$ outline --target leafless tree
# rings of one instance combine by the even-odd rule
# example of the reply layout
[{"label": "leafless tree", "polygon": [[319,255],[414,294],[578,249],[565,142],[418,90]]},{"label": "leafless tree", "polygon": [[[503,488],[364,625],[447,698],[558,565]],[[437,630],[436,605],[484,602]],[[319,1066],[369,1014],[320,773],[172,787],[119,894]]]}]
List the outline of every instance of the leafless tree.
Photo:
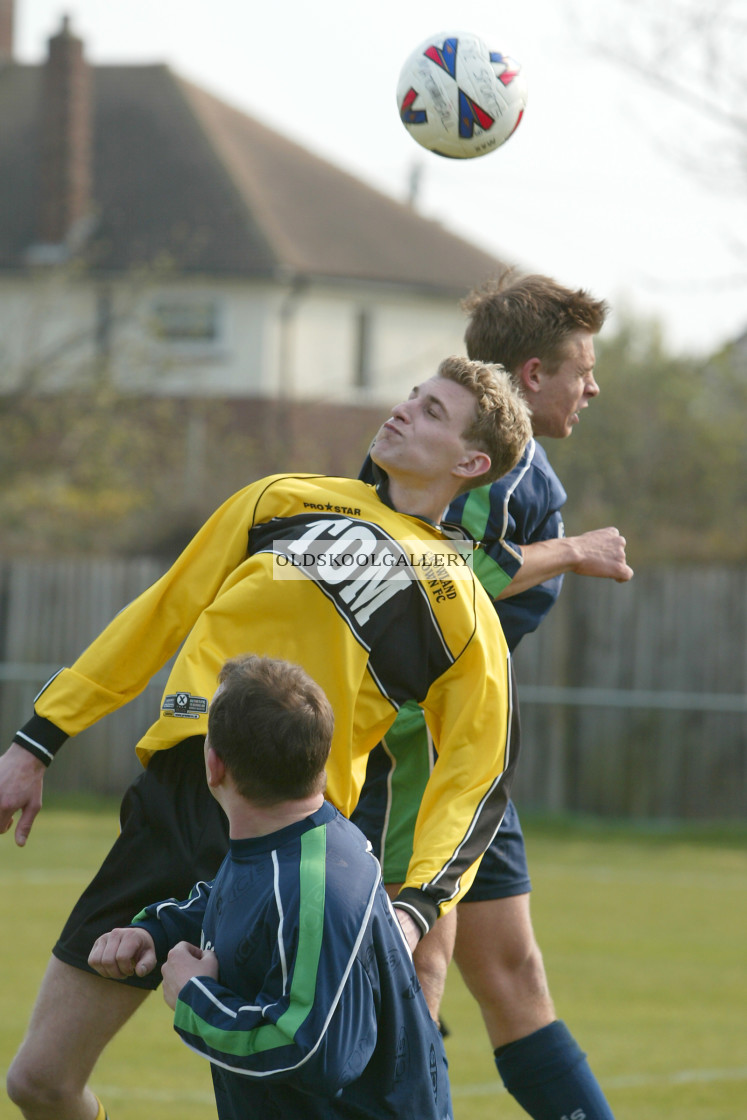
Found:
[{"label": "leafless tree", "polygon": [[[727,189],[747,187],[747,0],[611,0],[601,5],[589,0],[568,0],[569,18],[574,22],[579,41],[587,46],[592,56],[609,62],[636,81],[663,95],[685,115],[681,123],[686,127],[679,139],[682,159],[689,159],[690,168],[708,175],[712,181]],[[651,112],[651,126],[655,127],[657,112]],[[678,139],[671,138],[675,151]]]}]

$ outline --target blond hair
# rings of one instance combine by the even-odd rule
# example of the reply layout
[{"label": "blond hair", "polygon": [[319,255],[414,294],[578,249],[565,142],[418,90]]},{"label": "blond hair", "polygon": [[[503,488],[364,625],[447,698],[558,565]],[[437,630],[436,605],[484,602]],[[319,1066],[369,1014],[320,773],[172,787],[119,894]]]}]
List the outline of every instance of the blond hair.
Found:
[{"label": "blond hair", "polygon": [[442,361],[437,370],[437,376],[453,381],[467,389],[475,399],[476,415],[461,436],[470,446],[486,453],[491,459],[491,469],[463,486],[465,490],[490,483],[508,473],[518,462],[532,434],[530,411],[510,376],[502,365],[486,363],[459,356],[452,356]]}]

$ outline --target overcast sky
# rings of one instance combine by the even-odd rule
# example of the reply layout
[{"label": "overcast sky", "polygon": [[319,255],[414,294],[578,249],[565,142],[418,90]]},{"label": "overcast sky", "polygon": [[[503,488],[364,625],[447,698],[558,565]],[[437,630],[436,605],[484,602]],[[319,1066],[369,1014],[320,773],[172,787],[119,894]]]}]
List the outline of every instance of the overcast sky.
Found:
[{"label": "overcast sky", "polygon": [[[419,164],[421,212],[506,259],[609,298],[615,307],[660,319],[673,349],[707,353],[747,329],[747,201],[734,184],[706,182],[710,144],[719,141],[692,113],[591,54],[570,12],[593,18],[599,0],[467,0],[457,2],[385,0],[362,4],[344,0],[262,0],[16,0],[16,56],[20,62],[37,63],[45,57],[47,40],[68,13],[92,64],[165,62],[183,75],[395,197],[404,199],[413,167]],[[399,120],[394,92],[401,64],[413,48],[433,32],[469,30],[522,63],[530,87],[524,122],[504,147],[478,160],[449,161],[424,151],[409,137]]]}]

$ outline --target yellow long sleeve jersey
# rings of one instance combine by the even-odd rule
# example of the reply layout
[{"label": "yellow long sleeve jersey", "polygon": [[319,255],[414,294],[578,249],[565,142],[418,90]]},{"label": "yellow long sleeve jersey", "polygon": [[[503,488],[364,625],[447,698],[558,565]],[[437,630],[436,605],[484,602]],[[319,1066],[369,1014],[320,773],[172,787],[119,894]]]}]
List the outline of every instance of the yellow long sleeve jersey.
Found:
[{"label": "yellow long sleeve jersey", "polygon": [[399,513],[382,501],[374,486],[344,478],[286,474],[262,479],[234,495],[215,512],[164,576],[124,609],[70,668],[60,670],[37,696],[34,717],[20,730],[17,741],[48,762],[63,742],[135,697],[178,649],[156,720],[136,746],[141,761],[207,729],[207,711],[220,669],[227,658],[249,652],[297,662],[324,688],[335,712],[335,731],[328,766],[327,796],[346,816],[354,809],[364,777],[367,755],[382,738],[405,700],[416,700],[423,709],[439,755],[421,804],[412,859],[400,903],[411,907],[421,924],[428,926],[466,890],[502,818],[519,743],[510,658],[493,606],[446,533],[422,519]]}]

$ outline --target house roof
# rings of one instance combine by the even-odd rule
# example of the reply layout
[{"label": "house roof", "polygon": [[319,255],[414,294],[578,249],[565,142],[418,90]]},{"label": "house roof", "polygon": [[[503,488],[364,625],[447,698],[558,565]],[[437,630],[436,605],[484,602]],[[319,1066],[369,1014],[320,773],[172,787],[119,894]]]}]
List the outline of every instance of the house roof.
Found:
[{"label": "house roof", "polygon": [[[298,276],[383,283],[447,293],[461,293],[501,268],[501,261],[368,185],[175,74],[166,66],[92,66],[93,134],[93,190],[97,221],[88,243],[96,268],[121,271],[169,254],[180,271],[244,277]],[[36,225],[41,168],[40,150],[43,68],[13,64],[0,69],[0,269],[23,268],[28,250],[38,239]]]}]

